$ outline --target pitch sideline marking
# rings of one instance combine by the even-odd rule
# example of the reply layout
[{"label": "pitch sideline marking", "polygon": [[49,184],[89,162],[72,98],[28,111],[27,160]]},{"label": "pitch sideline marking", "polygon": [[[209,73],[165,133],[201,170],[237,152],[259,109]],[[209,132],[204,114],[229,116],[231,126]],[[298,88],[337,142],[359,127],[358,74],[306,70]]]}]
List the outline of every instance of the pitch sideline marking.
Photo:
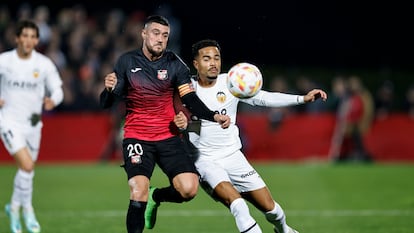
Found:
[{"label": "pitch sideline marking", "polygon": [[[331,217],[360,217],[391,216],[389,217],[408,216],[406,217],[414,216],[414,210],[384,210],[367,209],[363,210],[296,210],[286,211],[287,216],[295,216],[299,217],[306,216],[310,217],[314,216]],[[51,211],[39,211],[38,215],[48,216],[63,217],[79,216],[86,217],[94,217],[98,216],[103,217],[112,217],[125,216],[125,210],[104,210],[100,211],[61,211],[57,212]],[[168,217],[172,216],[191,217],[199,217],[232,216],[229,212],[225,210],[221,211],[217,210],[178,210],[174,211],[168,210],[163,210],[158,212],[158,216],[164,216]],[[0,213],[0,218],[6,217],[4,213]]]}]

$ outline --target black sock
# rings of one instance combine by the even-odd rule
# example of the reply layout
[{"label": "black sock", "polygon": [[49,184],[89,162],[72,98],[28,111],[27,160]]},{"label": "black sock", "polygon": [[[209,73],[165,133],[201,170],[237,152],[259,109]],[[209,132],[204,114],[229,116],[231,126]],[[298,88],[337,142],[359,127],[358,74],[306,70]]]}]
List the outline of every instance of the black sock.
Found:
[{"label": "black sock", "polygon": [[168,186],[170,187],[159,188],[154,191],[153,196],[153,200],[159,203],[160,202],[168,202],[181,203],[188,200],[185,200],[181,195],[173,186],[172,186]]},{"label": "black sock", "polygon": [[142,233],[144,228],[145,221],[144,216],[146,206],[146,202],[141,202],[130,200],[129,206],[127,214],[126,223],[128,233]]}]

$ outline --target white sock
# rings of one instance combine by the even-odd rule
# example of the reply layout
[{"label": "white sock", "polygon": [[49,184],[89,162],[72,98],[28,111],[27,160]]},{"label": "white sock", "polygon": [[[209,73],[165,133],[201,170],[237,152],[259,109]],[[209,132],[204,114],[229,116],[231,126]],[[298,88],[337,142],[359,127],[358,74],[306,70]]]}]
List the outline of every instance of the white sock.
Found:
[{"label": "white sock", "polygon": [[272,223],[279,233],[288,233],[289,231],[289,227],[286,223],[286,218],[285,214],[283,210],[279,204],[275,202],[275,207],[274,209],[270,211],[265,213],[266,219],[271,223]]},{"label": "white sock", "polygon": [[32,205],[33,183],[34,171],[29,172],[19,169],[16,174],[14,180],[14,184],[12,196],[11,200],[11,204],[12,208],[19,208],[21,205],[24,209],[28,209],[30,210],[33,208]]},{"label": "white sock", "polygon": [[245,201],[245,200],[241,198],[238,198],[232,202],[230,206],[230,210],[233,215],[235,219],[238,230],[243,233],[262,233],[262,232],[259,225],[257,224],[255,220],[250,214],[248,206]]}]

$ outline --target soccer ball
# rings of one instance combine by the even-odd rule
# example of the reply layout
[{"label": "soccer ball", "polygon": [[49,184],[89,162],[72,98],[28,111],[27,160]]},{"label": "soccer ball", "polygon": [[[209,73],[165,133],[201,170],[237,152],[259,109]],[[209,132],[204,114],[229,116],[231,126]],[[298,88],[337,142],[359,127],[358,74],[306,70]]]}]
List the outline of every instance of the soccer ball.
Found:
[{"label": "soccer ball", "polygon": [[227,82],[227,87],[231,94],[238,98],[243,99],[251,98],[257,94],[261,90],[263,81],[262,80],[262,75],[259,69],[254,65],[246,62],[242,62],[235,65],[228,71]]}]

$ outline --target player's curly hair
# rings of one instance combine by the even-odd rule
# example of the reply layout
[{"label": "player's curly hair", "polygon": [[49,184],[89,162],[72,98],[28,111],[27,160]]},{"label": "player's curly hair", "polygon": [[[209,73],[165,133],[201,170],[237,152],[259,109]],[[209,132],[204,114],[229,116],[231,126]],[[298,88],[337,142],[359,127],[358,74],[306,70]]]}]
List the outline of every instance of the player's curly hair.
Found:
[{"label": "player's curly hair", "polygon": [[217,47],[220,52],[221,52],[221,48],[219,44],[216,40],[209,39],[205,39],[197,42],[192,45],[192,56],[194,60],[198,55],[199,51],[199,50],[204,48],[207,47]]}]

